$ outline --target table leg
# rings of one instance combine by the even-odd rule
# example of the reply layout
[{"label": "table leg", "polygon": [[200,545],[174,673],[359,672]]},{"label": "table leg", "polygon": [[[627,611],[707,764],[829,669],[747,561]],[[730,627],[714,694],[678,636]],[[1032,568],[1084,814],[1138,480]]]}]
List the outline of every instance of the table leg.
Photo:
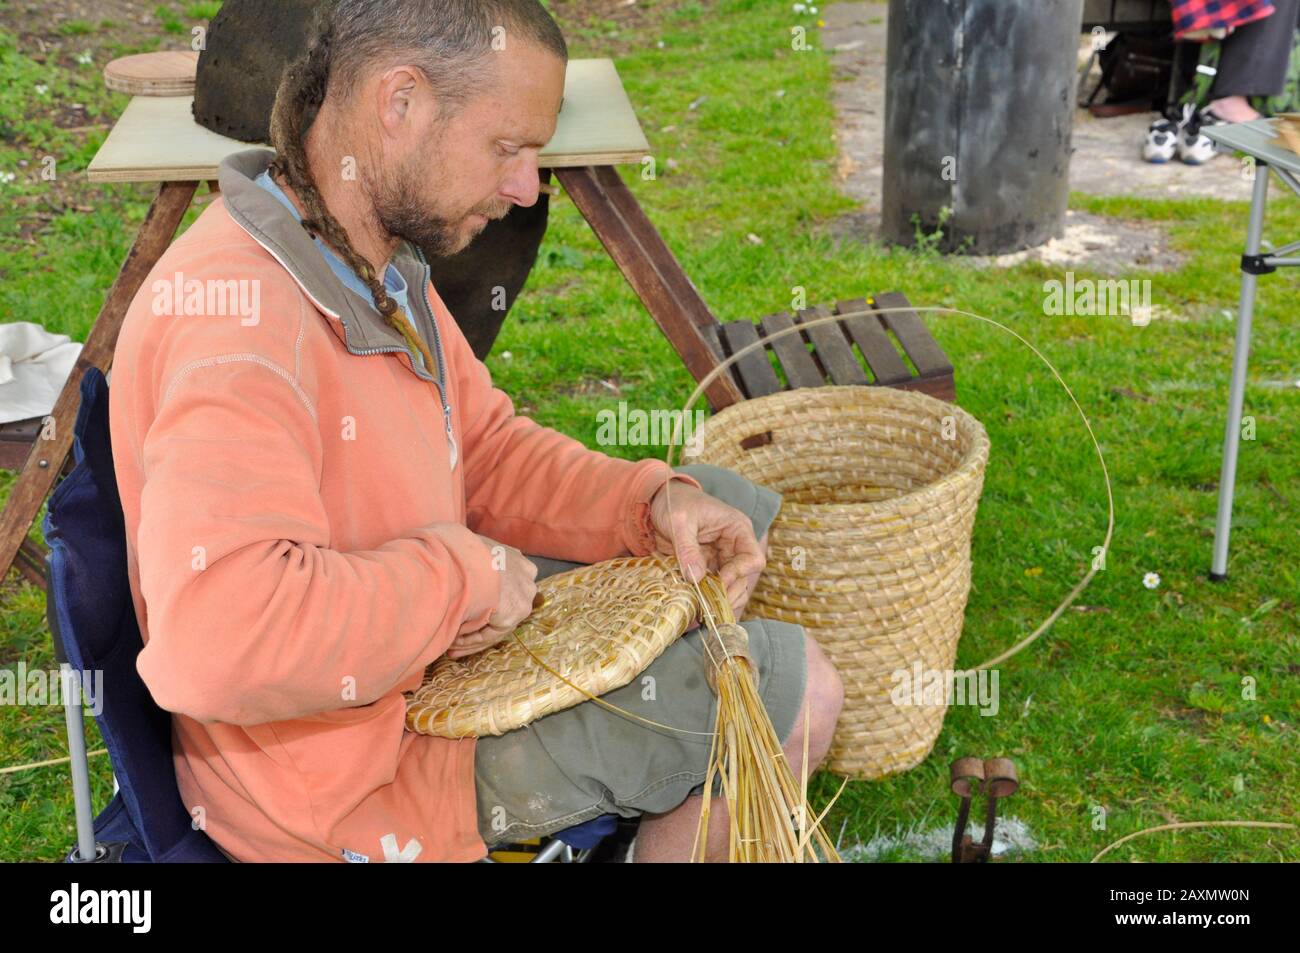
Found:
[{"label": "table leg", "polygon": [[164,182],[154,200],[53,409],[41,434],[37,437],[0,517],[0,579],[10,570],[43,503],[53,487],[72,447],[75,420],[80,404],[80,384],[85,371],[94,366],[107,373],[127,309],[146,277],[170,244],[197,188],[198,182]]},{"label": "table leg", "polygon": [[[1216,581],[1226,580],[1228,552],[1244,396],[1257,278],[1256,274],[1243,270],[1238,313],[1220,482],[1212,563],[1210,578]],[[1267,165],[1257,162],[1256,166],[1245,253],[1249,256],[1259,255],[1270,174]]]},{"label": "table leg", "polygon": [[[700,330],[717,324],[717,320],[612,165],[553,169],[567,192],[697,382],[720,363]],[[744,399],[731,374],[720,374],[705,391],[714,411]]]},{"label": "table leg", "polygon": [[33,585],[41,589],[45,589],[45,562],[46,550],[38,543],[28,538],[24,538],[12,566]]}]

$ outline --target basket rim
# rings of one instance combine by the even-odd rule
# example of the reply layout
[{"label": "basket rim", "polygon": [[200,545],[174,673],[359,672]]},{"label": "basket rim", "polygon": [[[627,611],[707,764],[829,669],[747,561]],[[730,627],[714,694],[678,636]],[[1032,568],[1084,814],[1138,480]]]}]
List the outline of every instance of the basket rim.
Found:
[{"label": "basket rim", "polygon": [[724,426],[730,419],[755,410],[756,405],[817,402],[831,404],[870,402],[904,404],[912,403],[953,417],[970,430],[971,445],[956,467],[936,480],[899,495],[880,500],[857,503],[834,502],[822,503],[805,503],[791,500],[782,502],[783,508],[812,512],[869,513],[923,503],[931,497],[951,492],[957,484],[982,479],[992,445],[983,424],[969,412],[957,405],[921,392],[886,386],[885,385],[828,385],[812,388],[796,388],[735,403],[708,417],[699,428],[699,437],[707,448],[710,429]]}]

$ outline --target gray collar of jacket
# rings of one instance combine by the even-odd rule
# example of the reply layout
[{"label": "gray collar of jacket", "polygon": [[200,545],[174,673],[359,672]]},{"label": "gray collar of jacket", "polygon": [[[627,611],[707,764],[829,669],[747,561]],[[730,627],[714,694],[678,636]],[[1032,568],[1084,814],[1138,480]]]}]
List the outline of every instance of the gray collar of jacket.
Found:
[{"label": "gray collar of jacket", "polygon": [[[218,180],[225,206],[232,218],[275,258],[319,309],[342,322],[346,344],[353,353],[395,350],[407,352],[406,340],[372,307],[367,306],[347,290],[321,254],[312,237],[275,197],[254,182],[268,168],[276,153],[260,147],[230,155],[219,165]],[[430,271],[421,254],[405,241],[399,243],[391,261],[411,289],[409,300],[417,328],[430,344],[439,344],[426,295]],[[442,354],[438,346],[439,378],[413,367],[418,375],[430,380],[441,379]]]}]

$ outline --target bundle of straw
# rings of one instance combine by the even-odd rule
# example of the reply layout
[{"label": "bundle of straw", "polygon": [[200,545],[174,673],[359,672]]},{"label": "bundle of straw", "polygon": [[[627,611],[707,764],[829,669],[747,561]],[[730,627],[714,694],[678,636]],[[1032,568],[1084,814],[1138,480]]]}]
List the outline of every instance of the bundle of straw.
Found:
[{"label": "bundle of straw", "polygon": [[1288,149],[1295,153],[1300,154],[1300,113],[1280,113],[1276,118],[1276,129]]},{"label": "bundle of straw", "polygon": [[[808,766],[808,730],[804,731],[801,781],[797,782],[757,689],[757,671],[748,652],[748,635],[736,622],[723,583],[715,573],[708,573],[696,586],[703,617],[702,639],[707,653],[706,676],[719,701],[692,862],[705,860],[713,784],[719,776],[729,819],[728,862],[842,862],[838,854],[820,824],[838,796],[810,823],[807,796]],[[805,698],[805,728],[808,720],[808,704]]]}]

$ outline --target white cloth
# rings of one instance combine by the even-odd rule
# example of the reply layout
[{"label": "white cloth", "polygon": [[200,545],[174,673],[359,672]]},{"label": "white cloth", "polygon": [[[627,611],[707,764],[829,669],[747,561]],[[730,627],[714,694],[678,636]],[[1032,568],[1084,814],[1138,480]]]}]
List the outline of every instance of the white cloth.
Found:
[{"label": "white cloth", "polygon": [[50,413],[74,366],[83,345],[71,341],[70,336],[50,333],[34,322],[0,323],[0,424],[42,417]]}]

